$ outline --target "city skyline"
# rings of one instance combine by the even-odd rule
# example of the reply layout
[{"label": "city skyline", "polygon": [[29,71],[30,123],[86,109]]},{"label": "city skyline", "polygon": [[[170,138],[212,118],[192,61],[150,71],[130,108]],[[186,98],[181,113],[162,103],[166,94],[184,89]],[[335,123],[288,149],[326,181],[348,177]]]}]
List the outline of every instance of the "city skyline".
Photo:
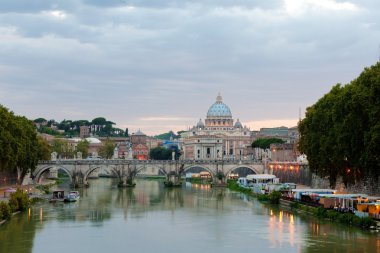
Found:
[{"label": "city skyline", "polygon": [[234,120],[238,119],[253,130],[258,130],[262,127],[295,126],[299,118],[299,107],[303,117],[306,107],[311,106],[337,83],[345,84],[356,78],[363,69],[376,63],[379,59],[380,28],[378,19],[380,8],[376,0],[352,1],[322,0],[318,1],[304,0],[264,1],[236,1],[232,4],[227,1],[157,1],[93,1],[77,0],[48,2],[42,1],[20,1],[4,0],[0,8],[0,103],[16,113],[32,119],[40,117],[60,121],[64,119],[91,119],[102,116],[116,123],[119,128],[129,128],[131,134],[139,129],[149,135],[172,131],[186,130],[197,123],[200,118],[205,119],[208,108],[214,103],[219,91],[225,104],[230,107]]}]

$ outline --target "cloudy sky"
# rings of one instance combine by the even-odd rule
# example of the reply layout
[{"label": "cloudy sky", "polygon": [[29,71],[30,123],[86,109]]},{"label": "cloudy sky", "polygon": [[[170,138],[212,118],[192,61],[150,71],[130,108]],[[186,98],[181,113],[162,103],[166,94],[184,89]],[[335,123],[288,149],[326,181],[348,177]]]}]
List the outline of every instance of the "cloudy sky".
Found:
[{"label": "cloudy sky", "polygon": [[1,0],[0,9],[0,103],[17,113],[32,119],[42,117],[59,121],[66,119],[91,119],[102,116],[117,123],[120,128],[129,127],[131,133],[140,128],[149,135],[168,131],[186,129],[205,117],[208,109],[220,91],[225,103],[230,107],[234,117],[253,129],[268,126],[292,126],[296,124],[301,107],[303,115],[306,107],[314,103],[336,83],[347,83],[356,77],[365,67],[373,65],[379,60],[380,28],[380,5],[378,0],[250,0],[113,0]]}]

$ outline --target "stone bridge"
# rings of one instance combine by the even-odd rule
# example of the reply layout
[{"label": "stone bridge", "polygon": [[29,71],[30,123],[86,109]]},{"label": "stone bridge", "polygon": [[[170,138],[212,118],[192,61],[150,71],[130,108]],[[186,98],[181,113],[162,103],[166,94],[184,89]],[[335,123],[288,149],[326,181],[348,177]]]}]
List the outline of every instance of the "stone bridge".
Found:
[{"label": "stone bridge", "polygon": [[58,170],[62,170],[66,172],[74,186],[88,186],[88,179],[91,173],[97,170],[101,170],[118,177],[120,186],[130,186],[134,185],[133,181],[138,174],[150,176],[165,175],[167,180],[175,183],[179,181],[180,177],[189,170],[193,168],[201,168],[206,171],[210,172],[214,182],[220,181],[228,176],[232,172],[239,168],[245,168],[250,170],[256,174],[260,174],[264,173],[264,164],[256,161],[248,160],[166,160],[162,161],[156,160],[122,160],[118,159],[112,160],[71,160],[40,161],[37,167],[30,176],[35,184],[39,182],[43,174],[47,172],[53,174],[58,172]]}]

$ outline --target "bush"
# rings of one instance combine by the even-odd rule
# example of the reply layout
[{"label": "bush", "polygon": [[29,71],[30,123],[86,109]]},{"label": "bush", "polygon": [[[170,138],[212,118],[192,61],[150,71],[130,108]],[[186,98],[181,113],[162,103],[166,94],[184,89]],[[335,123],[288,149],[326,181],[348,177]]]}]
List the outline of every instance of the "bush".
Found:
[{"label": "bush", "polygon": [[269,200],[271,204],[279,204],[280,199],[282,195],[281,192],[277,191],[272,191],[269,195]]},{"label": "bush", "polygon": [[368,217],[364,217],[366,218],[361,218],[360,225],[363,228],[367,228],[367,229],[371,227],[371,226],[375,226],[376,224],[376,222],[372,219]]},{"label": "bush", "polygon": [[8,203],[4,202],[0,202],[0,221],[3,220],[9,219],[11,216],[11,209]]},{"label": "bush", "polygon": [[340,213],[335,212],[337,211],[331,210],[327,210],[326,215],[328,219],[332,220],[336,220],[339,214]]},{"label": "bush", "polygon": [[21,211],[25,210],[29,207],[30,203],[29,197],[28,197],[27,193],[26,193],[20,189],[16,189],[18,190],[14,193],[10,194],[9,205],[14,213],[16,211]]},{"label": "bush", "polygon": [[340,223],[348,224],[352,224],[353,218],[353,214],[349,213],[345,213],[343,214],[339,214],[339,216],[337,218]]},{"label": "bush", "polygon": [[260,194],[262,195],[258,195],[258,200],[261,201],[269,201],[270,200],[268,195]]},{"label": "bush", "polygon": [[327,216],[327,210],[324,208],[320,206],[320,207],[317,208],[313,210],[314,213],[317,217],[324,218]]},{"label": "bush", "polygon": [[37,185],[35,188],[45,193],[46,194],[47,194],[51,193],[50,188],[55,184],[50,184],[48,185]]},{"label": "bush", "polygon": [[299,207],[299,203],[295,202],[292,202],[290,205],[291,209],[298,209]]}]

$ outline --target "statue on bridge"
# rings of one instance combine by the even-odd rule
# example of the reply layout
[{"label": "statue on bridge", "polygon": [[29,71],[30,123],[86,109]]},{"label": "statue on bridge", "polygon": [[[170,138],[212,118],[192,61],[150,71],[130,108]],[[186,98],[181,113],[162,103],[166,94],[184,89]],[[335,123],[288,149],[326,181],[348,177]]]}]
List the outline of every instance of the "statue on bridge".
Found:
[{"label": "statue on bridge", "polygon": [[56,161],[57,159],[57,152],[52,152],[51,155],[51,161]]}]

